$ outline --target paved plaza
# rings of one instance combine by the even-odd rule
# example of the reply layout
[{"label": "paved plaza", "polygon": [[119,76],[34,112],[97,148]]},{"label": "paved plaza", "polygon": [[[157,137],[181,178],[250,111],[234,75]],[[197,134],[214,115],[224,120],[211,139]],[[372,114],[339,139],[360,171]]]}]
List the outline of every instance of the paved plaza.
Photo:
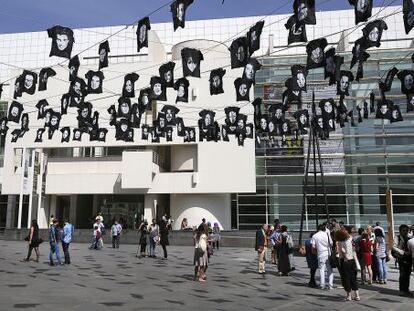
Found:
[{"label": "paved plaza", "polygon": [[[72,265],[66,266],[48,267],[48,242],[41,245],[41,262],[21,262],[27,251],[27,244],[23,242],[0,241],[0,310],[4,311],[17,309],[36,310],[101,310],[271,310],[413,310],[414,299],[398,297],[398,270],[391,267],[388,285],[362,286],[360,302],[343,302],[344,289],[323,291],[306,287],[308,280],[308,272],[304,258],[295,257],[297,268],[289,277],[278,277],[274,266],[268,265],[266,276],[258,275],[256,268],[256,253],[251,249],[223,248],[216,252],[212,258],[207,272],[208,278],[205,283],[193,282],[192,247],[170,247],[168,260],[145,258],[136,258],[136,245],[121,245],[120,249],[113,249],[106,246],[101,251],[88,250],[87,244],[71,244]],[[336,270],[335,284],[339,284],[338,274]]]}]

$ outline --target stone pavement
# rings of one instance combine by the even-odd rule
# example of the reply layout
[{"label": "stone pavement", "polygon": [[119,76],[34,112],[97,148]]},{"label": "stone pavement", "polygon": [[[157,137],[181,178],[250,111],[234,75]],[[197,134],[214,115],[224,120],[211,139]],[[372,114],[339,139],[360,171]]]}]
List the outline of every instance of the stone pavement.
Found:
[{"label": "stone pavement", "polygon": [[[41,245],[41,263],[21,262],[27,251],[26,242],[0,241],[0,310],[4,311],[20,309],[33,310],[80,310],[84,311],[107,310],[251,310],[414,310],[414,298],[399,298],[398,293],[398,270],[391,268],[388,285],[362,286],[360,302],[343,302],[344,289],[335,289],[331,291],[323,291],[306,287],[308,280],[308,270],[305,265],[304,258],[295,258],[297,269],[291,276],[278,277],[274,266],[267,265],[267,274],[263,276],[256,272],[257,261],[255,252],[251,249],[224,248],[217,251],[212,258],[207,272],[208,278],[205,283],[193,282],[192,247],[168,247],[169,256],[168,260],[145,258],[139,259],[135,257],[136,245],[121,245],[119,249],[114,250],[107,245],[100,251],[88,250],[86,244],[71,244],[72,264],[67,266],[48,267],[48,242]],[[339,284],[338,274],[336,270],[335,284]],[[160,247],[158,254],[162,252]]]}]

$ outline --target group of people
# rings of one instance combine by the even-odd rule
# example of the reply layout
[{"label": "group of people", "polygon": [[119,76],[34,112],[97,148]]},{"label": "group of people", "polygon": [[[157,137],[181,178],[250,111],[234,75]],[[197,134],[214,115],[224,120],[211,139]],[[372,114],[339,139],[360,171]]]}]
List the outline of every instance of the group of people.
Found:
[{"label": "group of people", "polygon": [[352,226],[347,226],[333,221],[319,225],[317,233],[312,233],[309,239],[305,241],[304,253],[310,272],[310,280],[308,284],[311,287],[318,287],[314,276],[319,268],[320,281],[319,288],[328,290],[333,289],[334,274],[332,269],[337,268],[341,279],[341,284],[346,293],[345,301],[360,300],[358,278],[359,272],[361,278],[360,282],[364,285],[370,285],[374,282],[380,285],[387,284],[387,278],[388,274],[387,263],[393,256],[400,269],[399,283],[399,291],[401,296],[410,296],[409,287],[410,276],[413,262],[414,250],[413,228],[409,229],[408,225],[401,225],[393,245],[387,243],[385,231],[378,222],[373,226],[358,229],[358,234],[354,234]]},{"label": "group of people", "polygon": [[[152,219],[152,222],[149,226],[147,221],[142,222],[138,229],[140,236],[139,234],[140,256],[137,251],[137,256],[141,258],[147,256],[151,258],[156,258],[156,246],[161,245],[163,252],[163,258],[167,259],[168,256],[167,247],[169,245],[169,241],[168,236],[171,229],[171,220],[167,219],[165,214],[159,222],[157,222],[156,219]],[[147,247],[149,244],[149,252],[147,252]]]},{"label": "group of people", "polygon": [[[95,219],[95,223],[93,225],[93,234],[91,242],[89,249],[100,250],[103,246],[103,236],[106,235],[106,229],[104,223],[102,214],[98,213]],[[118,221],[114,219],[111,228],[111,232],[112,248],[119,248],[121,232],[122,232],[122,225]]]},{"label": "group of people", "polygon": [[263,224],[256,232],[255,250],[258,252],[259,261],[259,274],[265,274],[265,270],[266,254],[269,249],[271,252],[271,263],[277,266],[279,275],[283,276],[287,276],[291,271],[295,270],[295,266],[293,256],[294,248],[292,235],[289,233],[286,225],[282,225],[278,219],[275,219],[273,227],[266,224]]},{"label": "group of people", "polygon": [[[50,247],[49,258],[49,263],[51,266],[55,266],[54,257],[56,257],[57,263],[58,265],[69,264],[71,263],[69,248],[71,242],[72,242],[74,230],[74,226],[66,218],[62,226],[56,218],[51,218],[49,226],[48,235],[49,243]],[[22,260],[27,262],[30,261],[33,249],[35,250],[36,256],[35,262],[39,262],[40,253],[39,246],[43,241],[39,236],[39,227],[35,219],[31,221],[31,225],[28,236],[24,239],[28,242],[28,252],[27,257]],[[60,253],[60,244],[61,244],[64,256],[64,262],[62,259]]]}]

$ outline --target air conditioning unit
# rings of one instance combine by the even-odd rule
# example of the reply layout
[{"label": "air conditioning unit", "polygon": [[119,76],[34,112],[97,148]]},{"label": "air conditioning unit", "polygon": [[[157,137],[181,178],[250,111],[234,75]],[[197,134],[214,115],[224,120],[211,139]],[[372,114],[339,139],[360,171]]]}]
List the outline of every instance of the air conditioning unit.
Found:
[{"label": "air conditioning unit", "polygon": [[192,88],[192,100],[195,100],[197,98],[199,91],[198,93],[198,88]]},{"label": "air conditioning unit", "polygon": [[198,183],[199,181],[199,176],[198,172],[194,172],[192,176],[192,182],[194,188]]}]

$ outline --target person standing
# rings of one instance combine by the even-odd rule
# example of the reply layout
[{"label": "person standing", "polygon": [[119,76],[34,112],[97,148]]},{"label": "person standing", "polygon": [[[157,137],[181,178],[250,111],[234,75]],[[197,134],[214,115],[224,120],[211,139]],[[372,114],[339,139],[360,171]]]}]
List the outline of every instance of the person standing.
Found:
[{"label": "person standing", "polygon": [[372,284],[373,277],[372,270],[372,261],[373,245],[371,239],[371,235],[369,231],[368,232],[364,232],[361,237],[361,242],[360,240],[359,248],[361,253],[363,265],[362,269],[364,269],[364,280],[366,273],[368,273],[369,280],[368,278],[368,284]]},{"label": "person standing", "polygon": [[59,236],[58,229],[57,224],[58,226],[58,220],[54,218],[52,224],[49,228],[49,235],[50,251],[49,258],[50,262],[50,266],[54,266],[55,265],[53,259],[53,254],[55,254],[59,265],[63,264],[61,261],[59,247]]},{"label": "person standing", "polygon": [[168,222],[166,218],[166,216],[163,216],[161,221],[159,225],[159,235],[160,237],[159,242],[163,249],[163,258],[166,259],[167,259],[168,254],[167,253],[167,246],[169,245],[169,241],[168,237],[169,233],[168,227]]},{"label": "person standing", "polygon": [[122,230],[122,226],[116,221],[115,221],[111,228],[112,240],[112,247],[115,248],[119,248],[120,235]]},{"label": "person standing", "polygon": [[267,235],[268,226],[267,224],[263,224],[256,232],[255,249],[258,253],[258,269],[259,274],[264,274],[265,272],[265,260],[266,252],[268,244]]},{"label": "person standing", "polygon": [[100,243],[99,247],[102,248],[103,248],[103,236],[104,236],[106,232],[104,223],[103,222],[103,217],[102,217],[99,212],[98,215],[95,220],[95,222],[93,226],[94,229],[97,225],[100,233],[99,243]]},{"label": "person standing", "polygon": [[219,249],[220,235],[220,228],[218,223],[216,221],[213,226],[213,249],[217,248],[216,249],[218,250]]},{"label": "person standing", "polygon": [[[318,267],[320,271],[320,289],[333,289],[333,281],[334,277],[331,265],[329,259],[332,253],[332,249],[333,243],[329,232],[326,228],[326,224],[320,224],[318,227],[318,232],[313,235],[312,240],[312,246],[314,250],[317,254],[318,260]],[[326,286],[326,282],[325,278],[328,277],[328,285]]]},{"label": "person standing", "polygon": [[412,255],[408,246],[409,239],[408,235],[409,231],[409,227],[403,223],[399,228],[399,235],[395,236],[394,244],[392,250],[392,255],[397,258],[400,273],[399,278],[399,286],[400,296],[411,296],[409,289],[410,281],[410,277],[412,269]]},{"label": "person standing", "polygon": [[386,242],[384,232],[382,228],[378,227],[375,228],[374,231],[376,238],[375,237],[374,251],[375,257],[377,264],[376,263],[378,274],[378,280],[380,284],[386,284],[387,280],[387,269],[386,260],[387,262]]},{"label": "person standing", "polygon": [[63,230],[62,241],[62,246],[64,254],[65,260],[65,264],[69,264],[71,263],[69,250],[69,246],[73,239],[74,227],[72,224],[70,224],[69,220],[65,219]]},{"label": "person standing", "polygon": [[313,250],[311,241],[314,234],[315,233],[311,233],[309,238],[305,241],[306,259],[308,267],[310,270],[310,280],[308,284],[308,286],[312,288],[316,288],[317,286],[315,278],[316,273],[318,266],[318,258],[316,254]]},{"label": "person standing", "polygon": [[150,252],[149,257],[153,258],[157,257],[155,255],[155,250],[156,246],[159,242],[159,227],[156,223],[156,219],[152,219],[152,222],[149,228],[149,232],[150,248]]},{"label": "person standing", "polygon": [[293,247],[291,244],[291,239],[292,239],[289,233],[288,234],[287,226],[283,225],[281,227],[280,234],[278,238],[279,249],[278,254],[278,273],[280,276],[283,275],[285,276],[288,275],[292,268],[291,266],[290,259],[289,255],[293,252]]},{"label": "person standing", "polygon": [[353,245],[351,236],[346,229],[336,230],[335,235],[337,243],[337,252],[339,256],[340,263],[338,268],[341,270],[340,273],[342,284],[345,290],[347,295],[344,301],[348,301],[352,300],[351,294],[351,290],[355,291],[354,292],[354,298],[357,302],[360,300],[357,282],[356,278],[357,274],[356,262],[355,262]]},{"label": "person standing", "polygon": [[195,246],[194,251],[194,267],[195,265],[194,274],[194,280],[197,281],[204,282],[206,279],[206,273],[208,266],[208,256],[207,252],[208,234],[208,229],[207,225],[202,223],[199,226],[194,237]]},{"label": "person standing", "polygon": [[22,260],[28,262],[30,259],[32,252],[33,248],[35,250],[36,256],[36,262],[39,262],[40,253],[39,250],[39,246],[42,241],[39,237],[39,228],[36,219],[34,219],[31,224],[30,231],[28,237],[28,252],[27,257]]},{"label": "person standing", "polygon": [[140,226],[138,230],[140,233],[140,237],[139,241],[140,247],[140,258],[146,256],[146,252],[148,233],[148,224],[146,220],[140,225]]}]

